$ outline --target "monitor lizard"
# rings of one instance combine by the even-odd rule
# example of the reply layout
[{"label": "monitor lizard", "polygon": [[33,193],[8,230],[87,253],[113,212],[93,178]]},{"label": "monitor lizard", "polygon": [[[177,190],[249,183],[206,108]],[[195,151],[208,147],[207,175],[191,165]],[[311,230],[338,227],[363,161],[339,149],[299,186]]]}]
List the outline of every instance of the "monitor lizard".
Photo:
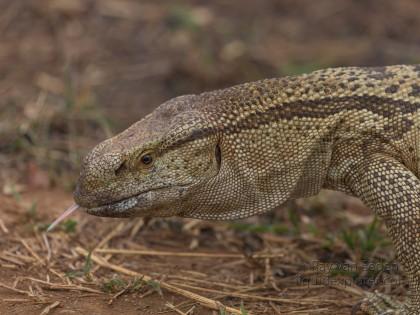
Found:
[{"label": "monitor lizard", "polygon": [[176,216],[215,220],[237,219],[269,211],[292,199],[314,195],[322,189],[338,190],[359,198],[380,217],[384,220],[400,261],[407,273],[411,290],[406,303],[397,302],[380,293],[369,293],[362,303],[360,308],[368,314],[420,314],[420,65],[400,65],[374,68],[362,67],[329,68],[298,76],[268,79],[195,95],[184,95],[165,102],[150,114],[121,133],[97,145],[85,158],[74,196],[77,203],[92,215],[114,217],[148,216],[153,217]]}]

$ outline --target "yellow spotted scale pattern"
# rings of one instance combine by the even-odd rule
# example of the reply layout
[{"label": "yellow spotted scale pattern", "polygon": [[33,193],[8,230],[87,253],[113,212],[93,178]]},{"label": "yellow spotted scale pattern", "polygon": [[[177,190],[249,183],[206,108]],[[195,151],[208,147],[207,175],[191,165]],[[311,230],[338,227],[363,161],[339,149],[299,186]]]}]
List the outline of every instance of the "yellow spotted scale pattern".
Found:
[{"label": "yellow spotted scale pattern", "polygon": [[299,76],[263,80],[196,95],[186,95],[167,101],[150,114],[121,133],[99,144],[85,159],[75,194],[75,201],[92,215],[120,217],[145,216],[178,216],[218,220],[241,218],[269,211],[292,199],[314,195],[324,188],[342,191],[359,198],[385,221],[399,258],[407,273],[411,289],[408,303],[395,302],[382,294],[369,294],[360,306],[367,314],[420,314],[420,91],[420,64],[373,68],[350,67],[326,69]]}]

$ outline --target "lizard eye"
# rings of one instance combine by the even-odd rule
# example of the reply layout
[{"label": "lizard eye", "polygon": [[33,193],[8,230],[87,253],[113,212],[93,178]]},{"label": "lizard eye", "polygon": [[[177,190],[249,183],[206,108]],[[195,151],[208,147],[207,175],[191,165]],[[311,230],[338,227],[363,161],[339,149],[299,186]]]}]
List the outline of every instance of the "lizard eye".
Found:
[{"label": "lizard eye", "polygon": [[153,154],[150,152],[148,152],[141,155],[140,160],[141,165],[145,167],[149,167],[153,165],[154,159]]}]

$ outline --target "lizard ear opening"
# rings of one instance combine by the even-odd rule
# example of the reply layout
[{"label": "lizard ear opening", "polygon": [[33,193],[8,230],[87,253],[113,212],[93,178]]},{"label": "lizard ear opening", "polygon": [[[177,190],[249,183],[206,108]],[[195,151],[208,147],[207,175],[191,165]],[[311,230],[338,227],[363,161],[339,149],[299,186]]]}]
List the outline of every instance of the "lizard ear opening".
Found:
[{"label": "lizard ear opening", "polygon": [[217,143],[215,150],[215,157],[217,164],[219,170],[221,166],[221,164],[222,157],[221,152],[220,145],[218,144]]}]

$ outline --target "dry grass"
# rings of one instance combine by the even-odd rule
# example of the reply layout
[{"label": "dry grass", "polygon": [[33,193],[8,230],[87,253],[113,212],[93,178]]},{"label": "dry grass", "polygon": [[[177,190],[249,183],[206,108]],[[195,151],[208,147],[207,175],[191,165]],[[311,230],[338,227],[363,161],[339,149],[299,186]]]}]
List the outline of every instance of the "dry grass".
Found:
[{"label": "dry grass", "polygon": [[[332,314],[345,314],[363,297],[365,292],[375,289],[397,293],[404,293],[404,282],[393,283],[390,279],[399,280],[399,270],[379,270],[375,275],[364,275],[360,269],[357,275],[339,270],[325,270],[326,266],[336,263],[346,265],[362,263],[351,258],[358,256],[337,233],[335,240],[328,240],[321,230],[314,234],[307,231],[308,224],[299,223],[299,234],[295,234],[293,220],[285,218],[285,224],[289,226],[289,232],[280,234],[263,231],[261,223],[255,222],[260,228],[259,233],[244,231],[245,224],[237,226],[200,222],[193,220],[155,220],[147,224],[142,219],[117,223],[112,220],[81,216],[76,226],[68,230],[68,221],[61,224],[56,231],[47,234],[43,231],[45,214],[39,213],[29,226],[21,221],[21,214],[28,199],[37,198],[23,195],[20,200],[7,198],[14,211],[15,222],[2,222],[2,241],[0,245],[0,261],[3,271],[0,275],[0,287],[11,293],[2,299],[5,304],[43,305],[42,314],[53,313],[55,308],[68,308],[70,300],[84,293],[88,304],[90,295],[104,308],[113,307],[128,297],[135,297],[139,304],[147,305],[153,301],[149,314],[237,314]],[[371,263],[378,263],[388,248],[376,243],[368,256]],[[357,280],[372,279],[376,282],[372,285],[356,284]],[[134,306],[123,303],[129,315]]]}]

